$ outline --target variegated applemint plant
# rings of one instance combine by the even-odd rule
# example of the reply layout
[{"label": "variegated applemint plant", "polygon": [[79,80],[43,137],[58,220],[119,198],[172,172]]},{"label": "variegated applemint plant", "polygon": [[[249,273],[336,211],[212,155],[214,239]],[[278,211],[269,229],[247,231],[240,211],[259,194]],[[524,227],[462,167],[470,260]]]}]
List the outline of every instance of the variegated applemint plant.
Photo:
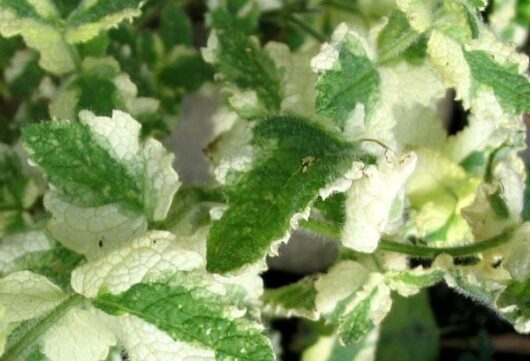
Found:
[{"label": "variegated applemint plant", "polygon": [[[193,360],[282,360],[281,347],[269,323],[278,316],[311,319],[321,332],[303,354],[303,360],[374,360],[382,325],[396,302],[440,281],[494,310],[520,333],[530,333],[530,210],[524,199],[526,173],[519,152],[525,148],[524,113],[530,113],[528,58],[516,48],[524,43],[530,19],[530,3],[524,1],[448,0],[213,0],[209,1],[131,0],[0,0],[0,357],[2,361]],[[174,128],[184,96],[197,91],[219,97],[211,142],[205,152],[211,163],[211,182],[206,186],[182,185],[174,166],[174,157],[161,142]],[[321,272],[280,288],[265,289],[260,275],[267,269],[266,256],[274,256],[295,230],[327,239],[339,251],[334,263]],[[464,108],[467,118],[459,131],[448,131],[443,110],[455,103]]]}]

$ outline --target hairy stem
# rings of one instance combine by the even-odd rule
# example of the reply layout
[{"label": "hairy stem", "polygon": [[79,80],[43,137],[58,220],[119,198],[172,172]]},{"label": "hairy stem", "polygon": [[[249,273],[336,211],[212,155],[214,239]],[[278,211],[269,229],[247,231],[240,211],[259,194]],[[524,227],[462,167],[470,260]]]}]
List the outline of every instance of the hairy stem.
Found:
[{"label": "hairy stem", "polygon": [[434,258],[442,254],[447,254],[454,257],[460,257],[473,255],[499,246],[505,243],[509,240],[514,230],[510,229],[504,231],[500,234],[483,241],[464,246],[448,247],[429,247],[409,245],[386,240],[380,240],[379,249],[393,252],[406,254],[423,258]]},{"label": "hairy stem", "polygon": [[72,308],[80,304],[84,299],[84,297],[80,295],[74,295],[66,300],[53,310],[46,316],[32,327],[15,343],[7,349],[2,359],[4,361],[16,361],[22,352],[29,350],[35,341],[42,335],[63,316]]},{"label": "hairy stem", "polygon": [[[400,253],[422,258],[435,258],[442,254],[447,254],[454,257],[460,257],[473,255],[499,246],[507,242],[513,233],[514,228],[507,228],[500,234],[483,241],[463,246],[447,247],[435,247],[419,246],[391,241],[384,239],[380,241],[378,249],[391,252]],[[302,223],[302,227],[314,232],[333,239],[340,239],[340,234],[335,225],[309,220]]]}]

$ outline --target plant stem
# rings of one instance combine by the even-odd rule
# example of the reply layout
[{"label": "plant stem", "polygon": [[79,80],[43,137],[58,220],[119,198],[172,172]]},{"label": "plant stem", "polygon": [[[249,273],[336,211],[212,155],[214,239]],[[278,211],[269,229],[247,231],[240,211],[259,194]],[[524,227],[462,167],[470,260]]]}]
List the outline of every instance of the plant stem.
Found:
[{"label": "plant stem", "polygon": [[291,15],[286,15],[286,20],[287,20],[294,24],[311,36],[317,40],[322,43],[327,41],[327,38],[323,35],[302,21],[296,18],[295,16]]},{"label": "plant stem", "polygon": [[501,245],[505,243],[509,240],[514,230],[510,229],[504,231],[500,234],[483,241],[468,245],[452,247],[429,247],[409,245],[385,240],[381,240],[379,244],[379,249],[398,253],[402,253],[423,258],[434,258],[442,254],[447,254],[454,257],[460,257],[473,255]]},{"label": "plant stem", "polygon": [[[454,257],[460,257],[472,255],[497,247],[507,242],[510,238],[514,230],[513,228],[507,228],[500,234],[483,241],[468,245],[452,247],[437,247],[417,246],[409,244],[400,243],[383,239],[379,243],[378,249],[391,252],[400,253],[422,258],[435,258],[442,254],[447,254]],[[340,235],[336,228],[332,225],[312,220],[309,220],[302,223],[303,227],[309,230],[330,238],[336,239],[340,239]]]},{"label": "plant stem", "polygon": [[67,299],[52,311],[45,317],[28,330],[17,342],[8,349],[6,351],[2,359],[4,361],[16,361],[23,351],[29,350],[34,342],[53,325],[72,308],[80,304],[84,299],[84,297],[80,295],[74,295]]}]

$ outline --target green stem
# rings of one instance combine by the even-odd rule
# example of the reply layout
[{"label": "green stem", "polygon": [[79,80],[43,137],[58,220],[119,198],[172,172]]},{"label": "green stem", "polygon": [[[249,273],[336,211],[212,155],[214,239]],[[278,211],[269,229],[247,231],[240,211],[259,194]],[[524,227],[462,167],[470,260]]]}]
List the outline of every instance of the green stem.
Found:
[{"label": "green stem", "polygon": [[2,360],[5,361],[16,361],[21,354],[23,352],[30,349],[34,342],[71,309],[84,301],[84,297],[80,295],[75,295],[67,299],[52,311],[45,317],[28,330],[21,338],[4,353]]},{"label": "green stem", "polygon": [[[508,228],[498,235],[483,241],[468,245],[452,247],[434,247],[418,246],[386,240],[381,240],[379,244],[378,249],[391,252],[400,253],[422,258],[435,258],[442,254],[447,254],[454,257],[460,257],[472,255],[497,247],[509,241],[514,230],[513,228]],[[334,226],[332,225],[312,220],[309,220],[302,223],[302,227],[327,237],[335,239],[340,239],[340,234]]]},{"label": "green stem", "polygon": [[286,19],[297,26],[311,36],[317,40],[322,43],[327,41],[327,38],[323,35],[311,27],[309,25],[298,19],[295,16],[291,15],[286,15]]},{"label": "green stem", "polygon": [[384,240],[381,240],[379,244],[379,249],[393,252],[406,254],[423,258],[434,258],[442,254],[447,254],[454,257],[460,257],[473,255],[501,245],[505,243],[509,240],[513,230],[511,229],[505,231],[498,235],[483,241],[468,245],[452,247],[431,247],[417,246]]}]

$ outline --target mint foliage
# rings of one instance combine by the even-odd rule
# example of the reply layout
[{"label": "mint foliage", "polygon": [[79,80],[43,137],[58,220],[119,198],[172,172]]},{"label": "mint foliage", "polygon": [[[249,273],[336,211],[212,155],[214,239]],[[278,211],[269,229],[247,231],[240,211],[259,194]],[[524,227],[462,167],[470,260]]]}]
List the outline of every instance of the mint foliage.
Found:
[{"label": "mint foliage", "polygon": [[[8,361],[118,361],[228,360],[271,361],[289,357],[275,319],[302,318],[310,332],[294,342],[303,361],[391,359],[402,355],[407,359],[435,360],[442,344],[425,289],[441,283],[490,309],[524,335],[530,333],[529,181],[522,153],[526,147],[526,113],[530,113],[530,85],[527,56],[521,52],[527,42],[529,10],[526,2],[469,0],[311,1],[220,0],[216,1],[116,0],[0,0],[0,359]],[[193,183],[182,164],[197,166],[182,139],[199,144],[207,163],[206,178]],[[266,271],[275,267],[299,274],[297,281],[271,288]],[[191,132],[186,122],[198,110],[205,110],[208,130],[193,122]],[[457,102],[464,111],[458,124],[451,117]],[[306,258],[313,246],[327,247],[312,259]],[[290,249],[301,239],[302,251]]]},{"label": "mint foliage", "polygon": [[472,75],[477,81],[483,83],[492,88],[501,105],[507,112],[522,113],[526,113],[530,112],[528,101],[530,97],[530,85],[527,78],[515,71],[514,65],[510,67],[503,67],[492,59],[491,55],[483,51],[473,51],[469,52],[465,52],[465,57],[470,67]]},{"label": "mint foliage", "polygon": [[[107,152],[94,141],[87,124],[58,122],[35,125],[30,128],[26,128],[23,134],[23,139],[27,147],[33,151],[33,159],[47,174],[50,182],[58,189],[72,197],[77,198],[90,204],[98,205],[113,202],[122,202],[132,208],[141,207],[140,189],[125,167],[117,161]],[[107,179],[110,183],[108,192],[100,192],[105,186]],[[54,157],[48,157],[49,153],[54,153]]]},{"label": "mint foliage", "polygon": [[[120,23],[124,19],[140,15],[141,0],[126,0],[110,3],[103,1],[98,1],[86,3],[82,3],[65,18],[62,18],[52,0],[44,0],[35,2],[25,1],[12,1],[6,0],[0,3],[0,13],[2,17],[2,25],[0,33],[6,37],[21,35],[29,46],[38,50],[41,54],[40,64],[48,71],[59,74],[71,71],[77,66],[78,59],[73,44],[82,43],[90,40],[96,36],[102,31],[106,30]],[[59,26],[60,22],[65,25]]]},{"label": "mint foliage", "polygon": [[380,76],[372,62],[368,57],[359,39],[350,38],[348,37],[342,42],[338,51],[338,64],[329,64],[331,68],[323,73],[319,78],[317,85],[318,95],[316,100],[317,110],[320,114],[327,116],[336,121],[339,126],[343,128],[348,117],[355,109],[357,104],[361,104],[364,106],[367,118],[371,117],[379,100],[380,94]]},{"label": "mint foliage", "polygon": [[[270,343],[265,336],[260,333],[260,329],[253,326],[251,321],[241,318],[232,319],[222,307],[224,301],[202,290],[186,289],[176,285],[172,287],[165,284],[140,284],[133,287],[125,293],[120,295],[104,295],[95,300],[96,306],[112,314],[128,314],[137,316],[154,325],[174,338],[193,343],[197,343],[216,350],[216,360],[238,359],[243,360],[273,360],[270,348]],[[175,313],[175,308],[181,312]]]},{"label": "mint foliage", "polygon": [[235,270],[247,264],[260,261],[268,252],[274,242],[281,241],[291,229],[297,227],[297,218],[303,218],[307,208],[318,196],[319,190],[335,180],[351,168],[354,161],[370,161],[371,157],[362,153],[357,144],[345,142],[338,134],[330,133],[306,120],[287,117],[278,117],[264,120],[253,129],[254,136],[252,141],[258,149],[254,161],[256,165],[248,172],[240,176],[233,186],[229,186],[227,197],[228,208],[223,214],[220,220],[214,223],[208,237],[208,267],[210,271],[222,273]]}]

